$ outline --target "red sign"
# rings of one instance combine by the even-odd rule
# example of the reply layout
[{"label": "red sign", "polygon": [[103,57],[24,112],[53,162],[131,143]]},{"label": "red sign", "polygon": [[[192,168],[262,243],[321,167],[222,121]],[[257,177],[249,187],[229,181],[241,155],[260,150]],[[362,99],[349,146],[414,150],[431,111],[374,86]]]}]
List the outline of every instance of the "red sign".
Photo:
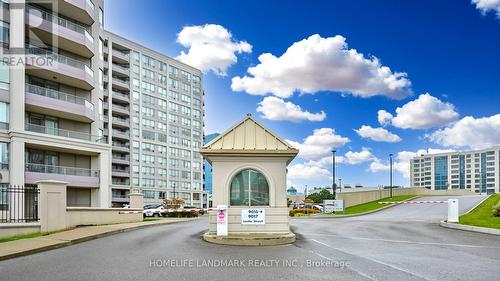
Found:
[{"label": "red sign", "polygon": [[218,216],[219,219],[224,219],[225,215],[223,211],[219,211]]}]

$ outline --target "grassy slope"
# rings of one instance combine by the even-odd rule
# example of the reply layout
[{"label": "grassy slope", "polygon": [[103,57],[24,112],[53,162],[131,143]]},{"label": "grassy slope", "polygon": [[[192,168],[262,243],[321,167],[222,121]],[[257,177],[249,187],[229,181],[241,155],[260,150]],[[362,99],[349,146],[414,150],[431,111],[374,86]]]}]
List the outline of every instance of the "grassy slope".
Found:
[{"label": "grassy slope", "polygon": [[395,202],[404,201],[417,195],[401,195],[399,196],[394,196],[391,198],[386,198],[362,204],[349,207],[348,206],[344,212],[340,212],[337,214],[357,214],[366,212],[378,209],[387,206],[387,204],[380,204],[377,202],[384,202],[397,201]]},{"label": "grassy slope", "polygon": [[500,200],[500,193],[492,195],[477,207],[469,213],[465,215],[460,216],[459,223],[462,224],[482,227],[486,227],[500,229],[500,217],[492,217],[492,210],[493,206],[497,204]]}]

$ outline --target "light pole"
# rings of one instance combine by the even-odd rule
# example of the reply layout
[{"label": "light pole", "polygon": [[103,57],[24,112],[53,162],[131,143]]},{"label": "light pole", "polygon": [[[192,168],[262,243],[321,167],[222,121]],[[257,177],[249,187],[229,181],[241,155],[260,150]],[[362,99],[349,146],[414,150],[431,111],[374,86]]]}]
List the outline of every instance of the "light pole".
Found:
[{"label": "light pole", "polygon": [[342,184],[342,180],[340,177],[339,180],[339,191],[340,193],[342,189],[342,185],[341,182]]},{"label": "light pole", "polygon": [[392,199],[393,195],[393,190],[392,192],[393,184],[393,171],[392,173],[393,160],[392,158],[393,154],[391,154],[393,153],[389,154],[390,158],[390,196]]},{"label": "light pole", "polygon": [[336,150],[332,150],[332,177],[333,175],[332,182],[333,198],[335,201],[336,197],[336,191],[335,174],[335,156]]}]

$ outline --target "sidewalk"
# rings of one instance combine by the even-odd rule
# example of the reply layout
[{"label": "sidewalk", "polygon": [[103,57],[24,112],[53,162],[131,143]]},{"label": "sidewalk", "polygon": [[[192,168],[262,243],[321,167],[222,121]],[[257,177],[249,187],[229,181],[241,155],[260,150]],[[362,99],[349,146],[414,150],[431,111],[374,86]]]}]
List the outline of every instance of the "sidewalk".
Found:
[{"label": "sidewalk", "polygon": [[188,221],[198,219],[196,218],[169,218],[155,221],[128,223],[107,225],[78,227],[74,229],[39,237],[18,240],[2,243],[0,243],[0,261],[12,258],[63,247],[82,242],[127,231],[163,224],[167,224]]}]

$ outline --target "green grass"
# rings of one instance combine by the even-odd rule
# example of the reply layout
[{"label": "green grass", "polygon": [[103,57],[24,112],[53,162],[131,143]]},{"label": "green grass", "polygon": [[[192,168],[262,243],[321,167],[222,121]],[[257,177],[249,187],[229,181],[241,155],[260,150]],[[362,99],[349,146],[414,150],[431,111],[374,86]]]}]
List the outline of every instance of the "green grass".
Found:
[{"label": "green grass", "polygon": [[39,233],[34,233],[22,235],[13,236],[4,238],[0,238],[0,243],[8,242],[23,239],[34,238],[46,235],[49,233],[45,233],[37,232]]},{"label": "green grass", "polygon": [[339,212],[336,214],[345,214],[347,215],[364,213],[367,212],[382,208],[387,206],[387,204],[380,204],[377,202],[386,202],[397,201],[395,202],[404,201],[414,197],[417,195],[402,195],[398,196],[395,196],[378,200],[365,203],[349,207],[346,208],[344,212]]},{"label": "green grass", "polygon": [[153,221],[158,221],[161,219],[159,218],[144,218],[143,220],[144,222]]},{"label": "green grass", "polygon": [[460,224],[483,227],[493,228],[500,229],[500,217],[492,217],[492,211],[493,207],[500,201],[500,193],[492,195],[473,210],[467,214],[460,216],[459,221]]}]

